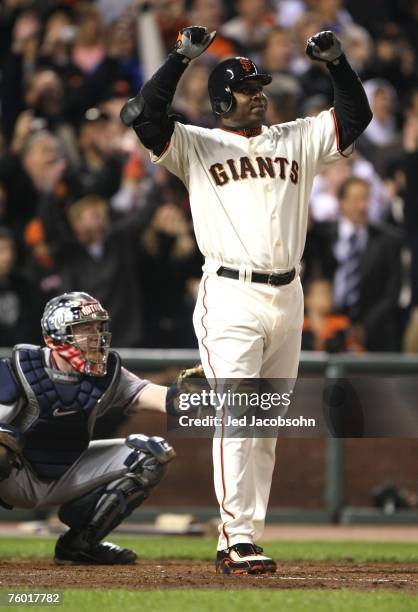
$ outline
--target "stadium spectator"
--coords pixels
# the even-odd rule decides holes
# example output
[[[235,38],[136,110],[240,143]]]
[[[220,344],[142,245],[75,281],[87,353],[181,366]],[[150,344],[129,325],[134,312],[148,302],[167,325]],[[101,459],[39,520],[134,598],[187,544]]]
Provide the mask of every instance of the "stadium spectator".
[[[411,44],[409,43],[399,25],[392,21],[388,23],[381,25],[376,33],[374,60],[371,70],[374,78],[388,81],[397,92],[403,102],[402,97],[406,91],[417,85],[416,59],[416,55]]]
[[[310,36],[321,30],[321,22],[318,14],[313,11],[302,12],[296,20],[291,31],[294,46],[295,56],[292,62],[292,72],[297,76],[303,74],[310,69],[311,63],[305,54],[306,42]]]
[[[34,8],[25,9],[21,7],[15,7],[10,16],[6,21],[3,35],[10,40],[10,46],[6,48],[1,62],[2,73],[1,106],[2,124],[6,140],[9,141],[12,135],[16,118],[25,107],[23,96],[24,86],[24,81],[28,80],[35,69],[39,47],[41,27],[41,19]]]
[[[39,65],[50,68],[59,74],[68,87],[71,78],[78,80],[77,76],[80,80],[81,71],[79,71],[72,61],[72,50],[76,34],[76,27],[73,11],[70,6],[58,4],[50,9],[49,13],[45,16],[45,24],[42,42],[39,53]]]
[[[89,106],[93,107],[118,94],[127,97],[134,95],[142,85],[142,72],[137,53],[134,23],[130,20],[111,23],[103,35],[103,41],[105,53],[95,69],[86,74],[84,84],[79,96],[80,111],[82,102],[88,102]]]
[[[151,10],[155,15],[157,22],[159,31],[163,40],[165,51],[171,48],[174,40],[175,40],[179,30],[191,24],[190,20],[190,16],[187,12],[186,7],[186,0],[169,0],[165,3],[149,3],[143,0],[138,0],[139,9],[148,12]],[[187,2],[187,7],[190,5]]]
[[[23,143],[20,155],[10,154],[2,162],[0,168],[0,180],[6,193],[6,210],[4,218],[5,222],[13,231],[16,237],[21,238],[25,225],[35,216],[43,200],[50,197],[54,192],[58,194],[64,186],[61,180],[67,165],[58,141],[54,135],[44,129],[27,136]]]
[[[404,211],[405,231],[411,255],[410,277],[411,285],[411,303],[409,323],[407,327],[404,339],[404,350],[408,352],[418,353],[418,200],[418,112],[411,112],[405,124],[403,135],[403,143],[405,158],[405,164],[406,186],[404,200]]]
[[[298,106],[300,95],[300,90],[296,82],[288,81],[280,77],[274,77],[272,83],[266,87],[266,92],[269,102],[266,115],[266,124],[271,125],[295,120],[298,116]]]
[[[238,0],[234,3],[237,15],[222,25],[220,33],[236,42],[239,47],[241,54],[257,59],[257,54],[264,45],[264,41],[274,23],[274,20],[267,0]]]
[[[224,58],[241,54],[237,44],[233,40],[222,34],[222,26],[224,18],[224,8],[223,3],[219,0],[194,0],[191,11],[189,21],[198,24],[205,24],[209,32],[216,30],[217,35],[207,52],[208,57],[212,56],[219,61]]]
[[[42,295],[44,303],[55,296],[60,292],[62,285],[62,279],[57,269],[55,262],[53,245],[48,243],[44,224],[41,218],[35,217],[27,224],[24,234],[24,239],[26,250],[26,259],[25,268],[27,275],[36,285],[39,289]],[[60,245],[64,243],[62,235],[60,235]],[[56,229],[55,223],[53,228]]]
[[[377,223],[387,220],[391,204],[389,194],[386,190],[385,184],[374,169],[373,165],[355,151],[348,157],[342,157],[339,161],[325,169],[322,173],[316,176],[314,180],[310,203],[311,213],[314,221],[332,221],[337,219],[339,213],[338,190],[344,180],[351,176],[362,178],[368,181],[370,188],[368,210],[368,218],[370,222]]]
[[[17,343],[24,342],[40,343],[41,338],[39,323],[39,319],[42,309],[41,296],[35,285],[25,277],[15,265],[15,243],[13,235],[8,228],[0,225],[0,346],[12,346]]]
[[[200,279],[202,262],[191,229],[191,225],[182,206],[165,198],[160,188],[156,188],[156,193],[150,194],[150,198],[154,197],[161,202],[155,210],[150,223],[142,232],[140,243],[140,276],[144,297],[144,319],[146,320],[145,345],[162,348],[196,347],[197,345],[192,325],[192,315],[195,298],[193,291]]]
[[[305,4],[309,6],[312,9],[317,11],[321,20],[321,29],[326,30],[331,30],[339,33],[343,32],[345,27],[352,23],[352,18],[350,14],[344,6],[344,0],[305,0]]]
[[[345,28],[342,36],[342,40],[347,58],[362,80],[371,76],[371,65],[373,61],[374,53],[374,47],[372,38],[366,29],[356,24],[352,23]]]
[[[306,10],[306,6],[304,0],[277,0],[274,2],[275,10],[275,14],[276,22],[282,27],[290,30],[301,16]]]
[[[97,0],[96,5],[100,13],[102,23],[106,26],[111,23],[123,17],[133,6],[135,4],[133,0],[118,0],[118,2],[114,2],[114,0]]]
[[[292,71],[299,79],[305,98],[319,94],[323,95],[326,101],[327,109],[332,103],[333,89],[325,67],[322,63],[317,62],[313,63],[309,61],[305,53],[307,39],[322,29],[322,23],[319,14],[314,11],[309,11],[301,15],[301,16],[296,22],[293,31],[294,48],[296,55],[292,60]]]
[[[363,155],[375,165],[379,164],[378,168],[382,171],[382,157],[386,158],[387,152],[394,148],[396,152],[400,152],[400,137],[397,131],[397,127],[396,114],[398,101],[396,92],[389,82],[379,79],[372,79],[364,83],[364,88],[368,97],[370,106],[373,113],[373,118],[363,135],[358,139],[358,148]]]
[[[215,127],[216,122],[210,104],[207,93],[207,84],[210,71],[205,63],[201,62],[193,62],[189,69],[185,73],[179,84],[178,93],[173,107],[175,111],[181,113],[186,123],[198,125],[205,127]]]
[[[134,223],[128,223],[121,226],[111,224],[108,203],[98,195],[88,195],[72,204],[68,212],[69,222],[74,233],[74,242],[63,246],[56,256],[57,270],[62,279],[62,291],[69,291],[80,288],[95,295],[109,312],[112,319],[112,332],[115,346],[136,347],[142,342],[142,309],[137,270],[137,233],[138,229]]]
[[[277,20],[282,26],[290,29],[308,12],[316,13],[319,24],[319,30],[329,29],[339,33],[352,22],[352,18],[348,10],[344,7],[344,0],[276,0],[277,14]]]
[[[77,29],[76,36],[72,53],[72,59],[75,65],[84,73],[90,73],[94,71],[104,59],[105,55],[105,48],[103,42],[101,21],[100,20],[100,14],[94,4],[85,2],[81,3],[77,7]]]
[[[27,106],[33,110],[35,116],[44,119],[50,123],[47,127],[52,128],[56,120],[62,113],[62,109],[64,94],[62,84],[58,76],[53,70],[47,69],[43,69],[35,71],[28,82],[25,92],[25,101]]]
[[[260,60],[261,65],[264,71],[272,75],[272,83],[266,87],[266,93],[269,99],[269,103],[267,119],[270,124],[279,123],[294,120],[298,115],[298,107],[299,101],[302,96],[302,89],[297,78],[291,73],[291,64],[294,53],[292,41],[290,33],[279,26],[275,26],[270,29],[261,53]]]
[[[291,69],[291,62],[293,55],[293,46],[290,32],[278,26],[273,26],[269,31],[262,49],[261,63],[265,71],[273,75],[277,73],[283,73],[288,74]]]
[[[136,93],[142,84],[142,76],[138,56],[136,41],[134,22],[126,19],[121,21],[115,21],[111,23],[106,31],[106,59],[104,63],[110,73],[111,63],[115,64],[119,74],[116,78],[124,79],[129,82],[132,91]]]
[[[120,186],[124,161],[124,157],[119,150],[119,140],[120,134],[119,123],[115,124],[114,120],[96,108],[92,108],[87,111],[79,128],[78,139],[79,161],[76,174],[77,189],[80,197],[90,194],[96,194],[108,199],[117,192]]]
[[[363,348],[351,327],[351,320],[345,315],[333,313],[333,296],[332,285],[327,279],[319,278],[310,282],[305,288],[305,315],[302,336],[302,350],[308,350],[325,351],[329,353],[335,353],[347,351],[361,352]]]
[[[312,266],[333,283],[334,303],[337,312],[347,315],[355,325],[357,340],[370,351],[399,351],[399,332],[397,322],[397,310],[401,280],[400,239],[393,228],[368,224],[368,206],[370,190],[369,183],[363,179],[355,177],[349,177],[341,184],[338,195],[340,210],[340,216],[337,222],[314,224],[307,239],[312,242],[308,248],[312,258],[317,257],[316,267]],[[310,279],[305,277],[305,284]]]

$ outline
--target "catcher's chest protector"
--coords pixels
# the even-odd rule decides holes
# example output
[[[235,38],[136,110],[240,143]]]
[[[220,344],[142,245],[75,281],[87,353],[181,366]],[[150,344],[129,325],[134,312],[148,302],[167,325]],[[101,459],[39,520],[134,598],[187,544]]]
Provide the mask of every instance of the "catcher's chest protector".
[[[119,363],[113,354],[109,354],[107,375],[102,377],[83,376],[79,377],[63,377],[63,383],[51,378],[45,365],[43,353],[40,348],[28,349],[24,348],[18,351],[15,369],[31,409],[38,408],[39,412],[38,417],[25,432],[26,442],[23,454],[40,478],[49,479],[59,478],[78,458],[87,447],[90,441],[89,424],[89,417],[95,409],[98,402],[111,385],[117,384],[115,370]]]

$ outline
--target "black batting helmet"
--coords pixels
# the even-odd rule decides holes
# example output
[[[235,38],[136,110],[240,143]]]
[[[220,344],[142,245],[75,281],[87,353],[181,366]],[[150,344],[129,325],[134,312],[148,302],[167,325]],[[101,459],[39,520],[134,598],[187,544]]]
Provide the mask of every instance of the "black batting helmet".
[[[268,85],[272,80],[271,74],[261,73],[252,60],[244,57],[235,57],[223,61],[218,64],[210,74],[208,82],[208,89],[213,112],[217,115],[221,115],[226,113],[231,109],[233,101],[232,90],[233,85],[248,79],[258,79],[262,85]]]

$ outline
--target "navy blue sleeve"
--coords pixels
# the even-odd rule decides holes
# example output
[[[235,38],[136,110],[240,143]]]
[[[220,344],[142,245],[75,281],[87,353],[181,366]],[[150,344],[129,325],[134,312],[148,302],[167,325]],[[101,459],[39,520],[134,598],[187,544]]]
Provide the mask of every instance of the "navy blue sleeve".
[[[17,400],[19,396],[20,389],[11,370],[10,363],[8,359],[2,359],[0,362],[0,403],[7,404],[11,404]]]

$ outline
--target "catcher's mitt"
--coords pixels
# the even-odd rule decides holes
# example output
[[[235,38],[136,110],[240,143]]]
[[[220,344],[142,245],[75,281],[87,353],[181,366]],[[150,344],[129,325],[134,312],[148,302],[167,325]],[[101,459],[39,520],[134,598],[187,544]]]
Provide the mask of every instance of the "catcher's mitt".
[[[168,389],[166,403],[166,413],[172,416],[177,416],[182,413],[184,413],[184,409],[180,411],[178,404],[179,395],[184,393],[187,394],[197,393],[207,386],[206,378],[201,364],[197,364],[196,366],[180,371],[174,384]]]
[[[177,377],[175,383],[177,387],[183,391],[192,392],[196,390],[196,385],[197,379],[201,382],[206,380],[204,370],[201,364],[197,364],[197,365],[191,368],[182,370]]]

